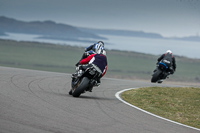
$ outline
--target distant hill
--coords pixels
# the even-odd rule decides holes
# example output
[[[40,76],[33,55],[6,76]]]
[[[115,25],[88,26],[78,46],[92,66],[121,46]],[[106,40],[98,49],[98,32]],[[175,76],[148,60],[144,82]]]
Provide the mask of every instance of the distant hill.
[[[52,21],[36,21],[28,22],[20,21],[15,19],[9,18],[2,16],[0,16],[0,35],[5,35],[6,32],[14,33],[18,33],[31,34],[41,35],[41,38],[55,39],[62,40],[76,40],[76,41],[80,38],[86,38],[103,39],[107,39],[92,33],[89,33],[81,31],[75,27],[69,25],[56,23]]]
[[[85,28],[79,27],[75,27],[70,25],[58,23],[49,20],[45,21],[36,21],[26,22],[3,16],[0,16],[0,35],[6,35],[6,32],[15,33],[33,34],[40,35],[39,39],[40,38],[43,38],[57,40],[68,40],[72,41],[89,42],[94,42],[90,39],[101,40],[107,40],[107,38],[99,36],[102,35],[100,34],[107,35],[123,36],[134,37],[146,38],[157,39],[165,39],[176,40],[189,41],[193,41],[200,42],[200,36],[191,36],[179,38],[177,37],[171,37],[167,38],[162,36],[162,35],[155,33],[148,33],[141,31],[118,30],[98,29]]]
[[[148,33],[141,31],[137,31],[121,30],[115,30],[99,29],[85,28],[79,27],[80,30],[86,32],[94,33],[98,34],[111,35],[120,36],[135,37],[146,38],[157,39],[161,39],[176,40],[187,41],[191,41],[200,42],[200,36],[197,35],[197,36],[180,37],[163,37],[162,35],[155,33]]]
[[[169,38],[169,39],[176,40],[187,41],[191,41],[200,42],[200,36],[187,36],[189,37],[184,37],[180,38],[176,37]]]
[[[105,30],[100,29],[96,29],[84,28],[79,28],[81,31],[93,33],[100,34],[110,35],[121,36],[135,37],[150,38],[159,39],[157,38],[161,39],[165,38],[159,34],[155,33],[146,33],[142,31],[137,31],[121,30],[109,30],[103,29]]]

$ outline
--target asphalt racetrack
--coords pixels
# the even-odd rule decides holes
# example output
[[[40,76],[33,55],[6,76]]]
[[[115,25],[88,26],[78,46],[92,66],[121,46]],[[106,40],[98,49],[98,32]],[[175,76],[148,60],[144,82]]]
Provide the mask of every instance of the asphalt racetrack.
[[[71,87],[71,75],[69,74],[49,72],[30,70],[12,68],[0,67],[0,133],[199,133],[200,131],[170,122],[153,116],[125,104],[114,96],[119,91],[129,88],[136,88],[140,87],[153,86],[157,85],[149,82],[141,81],[135,81],[111,79],[103,78],[101,86],[92,90],[94,91],[83,94],[77,99],[67,94]]]

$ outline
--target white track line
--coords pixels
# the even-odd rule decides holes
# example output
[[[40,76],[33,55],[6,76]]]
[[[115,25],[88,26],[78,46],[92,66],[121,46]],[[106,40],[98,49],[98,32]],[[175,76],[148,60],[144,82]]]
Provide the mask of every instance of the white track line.
[[[125,91],[132,90],[133,89],[137,89],[135,88],[128,88],[130,89],[125,89],[120,91],[115,94],[115,97],[124,103],[130,106],[143,112],[158,118],[171,122],[179,125],[193,129],[200,131],[200,129],[186,125],[173,121],[159,116],[152,113],[146,111],[131,104],[123,100],[120,96],[120,94],[124,92]]]

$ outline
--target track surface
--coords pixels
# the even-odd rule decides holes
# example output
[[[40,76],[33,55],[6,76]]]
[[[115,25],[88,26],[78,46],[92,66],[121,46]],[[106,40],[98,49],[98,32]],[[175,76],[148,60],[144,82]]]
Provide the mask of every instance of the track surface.
[[[94,88],[92,93],[87,92],[87,93],[81,95],[80,98],[75,98],[68,95],[71,85],[71,79],[69,74],[58,73],[38,71],[1,67],[0,68],[0,133],[199,133],[199,131],[192,129],[163,120],[147,114],[129,106],[116,99],[114,94],[122,89],[156,85],[148,82],[119,80],[103,78],[101,86],[97,88]]]

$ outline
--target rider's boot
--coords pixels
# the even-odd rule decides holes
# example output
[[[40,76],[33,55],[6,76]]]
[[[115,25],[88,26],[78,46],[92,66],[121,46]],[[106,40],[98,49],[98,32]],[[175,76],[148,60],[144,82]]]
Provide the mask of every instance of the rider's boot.
[[[96,87],[100,86],[101,83],[100,78],[98,78],[96,83],[95,86],[98,86]]]

